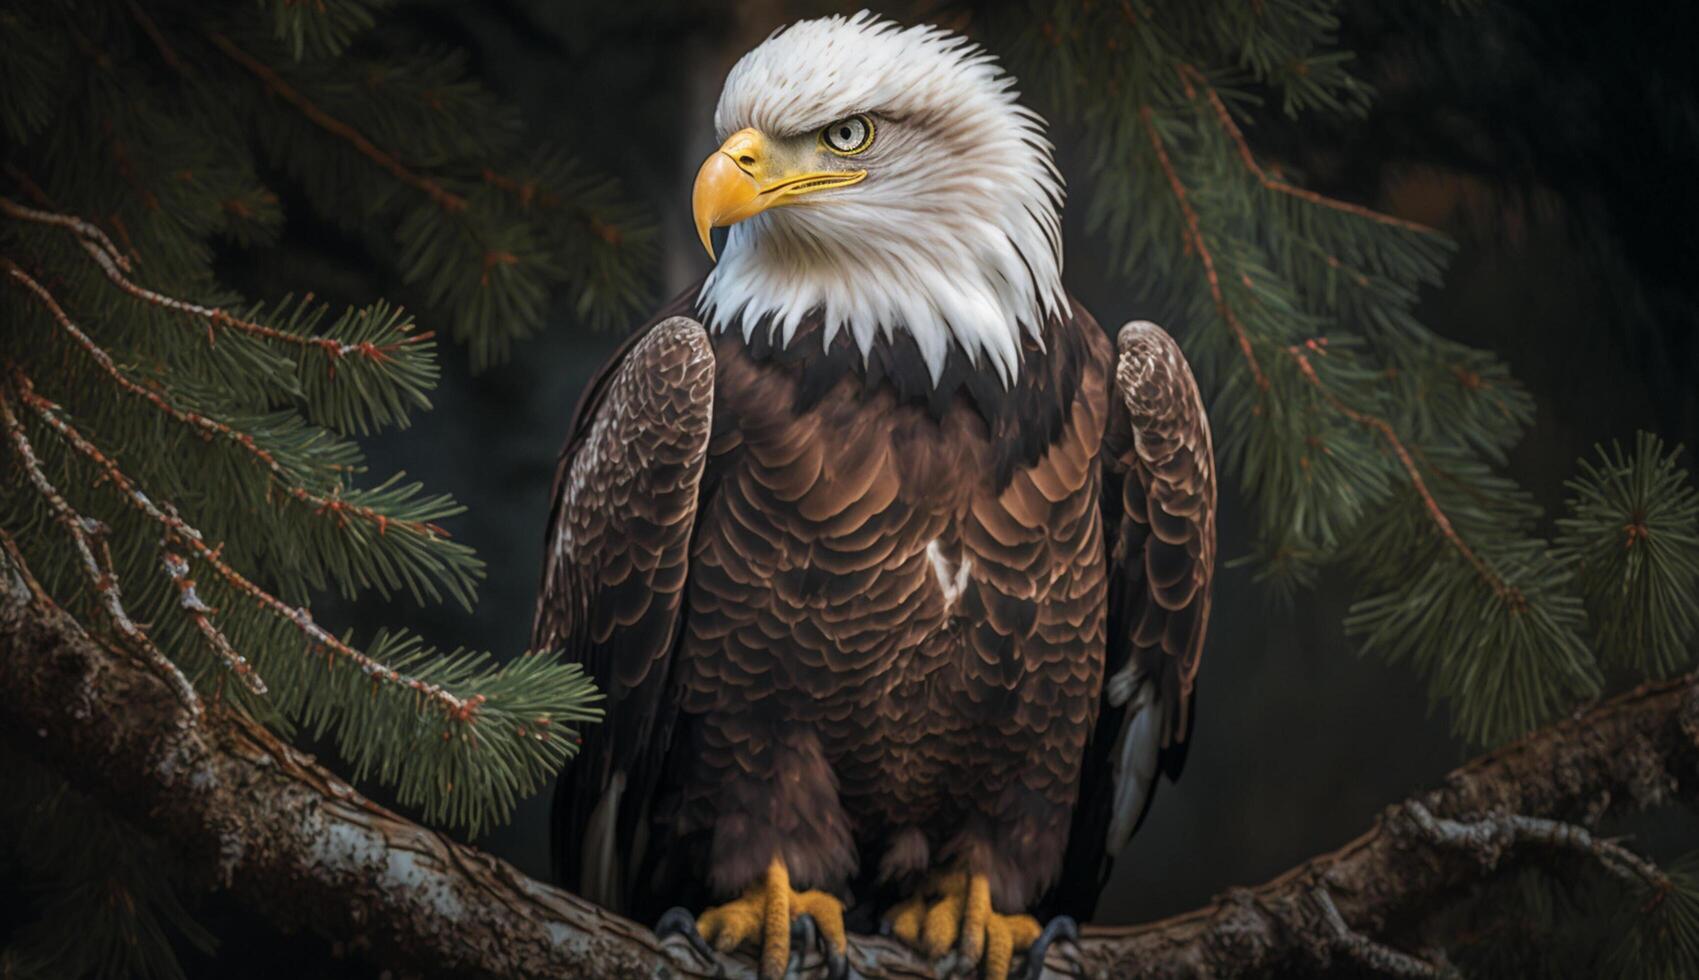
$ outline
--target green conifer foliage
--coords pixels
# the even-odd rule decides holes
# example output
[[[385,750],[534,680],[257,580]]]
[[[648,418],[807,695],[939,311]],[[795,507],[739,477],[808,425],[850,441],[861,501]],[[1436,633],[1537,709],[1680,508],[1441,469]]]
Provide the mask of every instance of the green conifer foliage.
[[[1553,547],[1547,515],[1504,472],[1506,454],[1533,420],[1533,401],[1496,355],[1447,339],[1415,315],[1419,291],[1440,282],[1452,245],[1434,229],[1312,192],[1259,157],[1246,129],[1259,112],[1361,117],[1374,97],[1337,44],[1339,0],[1061,3],[1041,1],[996,9],[976,22],[1061,123],[1077,127],[1092,170],[1089,199],[1075,207],[1108,242],[1121,270],[1162,300],[1162,316],[1192,328],[1182,339],[1210,397],[1218,456],[1259,518],[1250,561],[1284,595],[1332,564],[1350,568],[1361,588],[1345,625],[1366,651],[1414,664],[1465,738],[1493,744],[1553,719],[1601,689],[1600,659],[1633,635],[1653,672],[1668,673],[1690,664],[1695,518],[1682,470],[1647,453],[1609,458],[1582,479],[1586,528],[1642,526],[1650,537],[1622,561],[1582,563],[1598,536]]]
[[[1686,668],[1699,617],[1699,497],[1680,465],[1680,450],[1666,453],[1660,439],[1640,432],[1631,455],[1614,444],[1608,454],[1601,446],[1598,462],[1582,461],[1582,475],[1566,484],[1573,493],[1557,544],[1561,559],[1575,569],[1588,606],[1592,638],[1603,658],[1650,676],[1665,676]]]
[[[1318,112],[1349,119],[1367,112],[1374,96],[1335,41],[1343,2],[1329,0],[1075,3],[1036,0],[987,13],[975,21],[1055,119],[1076,128],[1093,172],[1083,211],[1124,274],[1162,302],[1161,317],[1190,328],[1181,338],[1208,396],[1219,458],[1258,520],[1247,563],[1284,598],[1329,566],[1347,568],[1360,589],[1344,624],[1367,652],[1412,664],[1465,739],[1495,744],[1560,717],[1601,690],[1606,666],[1653,678],[1693,668],[1699,591],[1699,498],[1678,454],[1647,433],[1581,464],[1565,516],[1548,515],[1505,471],[1508,454],[1534,419],[1534,402],[1495,354],[1450,340],[1415,315],[1419,292],[1440,282],[1453,246],[1433,229],[1315,193],[1257,155],[1252,122]],[[1675,862],[1652,890],[1585,867],[1582,887],[1561,867],[1536,869],[1483,886],[1430,927],[1464,976],[1677,977],[1699,970],[1699,894],[1690,857]],[[1468,16],[1463,2],[1413,16]]]
[[[0,952],[0,976],[50,979],[92,976],[179,980],[183,975],[172,949],[173,938],[205,953],[215,949],[215,938],[198,925],[179,901],[175,890],[181,874],[158,844],[71,789],[63,778],[9,747],[0,745],[0,770],[8,773],[8,792],[0,797],[0,826],[6,827],[31,897],[38,900],[37,918],[21,924],[9,948]]]
[[[479,833],[552,778],[575,750],[574,726],[597,718],[596,694],[579,667],[546,650],[500,663],[479,652],[440,653],[403,630],[357,639],[313,620],[313,595],[374,593],[471,606],[484,565],[443,526],[464,508],[399,474],[369,473],[357,439],[406,425],[438,381],[436,333],[390,303],[338,310],[307,296],[242,298],[219,281],[217,254],[275,240],[282,227],[281,185],[422,287],[428,320],[485,364],[542,323],[547,298],[564,290],[587,321],[626,314],[641,300],[653,257],[647,231],[610,183],[555,152],[522,143],[516,117],[467,75],[456,53],[399,51],[381,30],[382,3],[336,0],[228,5],[93,0],[69,4],[0,3],[0,313],[0,537],[11,572],[24,569],[95,635],[158,672],[197,711],[218,700],[284,731],[303,730],[336,743],[356,778],[378,779],[428,819]],[[106,859],[45,863],[42,924],[16,937],[6,969],[44,976],[176,975],[162,923],[192,932],[146,844],[111,818],[89,819],[112,832],[80,852]],[[66,791],[44,774],[8,825],[46,832]],[[100,944],[72,943],[54,924],[99,932]]]

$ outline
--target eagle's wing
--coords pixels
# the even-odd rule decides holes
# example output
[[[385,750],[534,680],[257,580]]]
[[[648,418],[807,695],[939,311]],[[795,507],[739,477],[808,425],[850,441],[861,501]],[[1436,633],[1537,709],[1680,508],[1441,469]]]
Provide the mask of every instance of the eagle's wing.
[[[623,877],[636,863],[631,852],[670,737],[674,708],[664,692],[682,617],[690,545],[711,423],[714,375],[713,353],[702,325],[677,315],[636,334],[587,392],[558,465],[533,641],[535,649],[564,649],[568,657],[583,663],[605,696],[605,722],[587,728],[579,759],[557,782],[552,823],[553,862],[562,883],[607,907],[619,908],[626,898]]]
[[[1103,515],[1109,562],[1108,641],[1103,701],[1087,752],[1057,910],[1089,917],[1113,861],[1142,821],[1152,801],[1159,772],[1177,779],[1184,762],[1193,714],[1194,686],[1209,617],[1215,556],[1216,479],[1210,428],[1197,384],[1176,342],[1155,323],[1131,321],[1120,330],[1111,420],[1105,435]]]

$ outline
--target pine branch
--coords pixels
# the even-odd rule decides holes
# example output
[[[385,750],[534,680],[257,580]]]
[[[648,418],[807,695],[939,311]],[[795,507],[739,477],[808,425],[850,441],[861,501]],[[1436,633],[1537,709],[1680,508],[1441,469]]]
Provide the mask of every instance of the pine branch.
[[[1699,627],[1699,493],[1680,464],[1681,447],[1666,453],[1660,439],[1642,431],[1631,453],[1614,444],[1609,451],[1598,446],[1597,461],[1582,459],[1580,477],[1565,483],[1571,493],[1554,557],[1577,572],[1587,602],[1594,638],[1604,657],[1657,677],[1683,669],[1693,660],[1692,642]]]
[[[0,212],[12,217],[66,228],[79,234],[79,244],[117,287],[132,296],[152,305],[198,318],[208,323],[209,343],[217,343],[212,334],[212,328],[231,329],[269,341],[298,347],[315,348],[327,355],[332,364],[343,358],[356,356],[376,362],[389,362],[405,346],[426,342],[434,336],[429,332],[410,334],[401,340],[381,345],[368,341],[348,342],[332,337],[314,337],[279,329],[221,308],[210,307],[176,298],[139,285],[124,275],[131,265],[98,228],[82,218],[29,208],[0,197]]]
[[[447,538],[449,533],[437,524],[395,517],[359,503],[315,493],[293,482],[275,455],[258,445],[252,436],[199,413],[177,407],[161,394],[134,381],[116,365],[109,354],[95,343],[66,313],[52,294],[9,259],[0,254],[0,269],[25,287],[49,313],[59,328],[93,359],[100,371],[122,390],[143,400],[169,418],[200,432],[206,439],[219,439],[235,446],[264,469],[283,492],[313,509],[314,514],[330,516],[339,521],[348,514],[371,523],[381,535],[393,527],[431,539]],[[381,359],[389,355],[368,342],[360,345],[339,344],[339,348],[354,346],[375,352],[374,356]]]
[[[192,620],[214,654],[235,677],[255,696],[264,696],[269,692],[266,684],[250,663],[234,646],[224,632],[210,618],[217,610],[205,603],[198,594],[194,579],[190,577],[190,564],[180,555],[166,549],[161,556],[166,573],[179,593],[178,605]]]
[[[137,0],[125,0],[127,10],[152,43],[167,66],[180,75],[190,75],[190,69],[164,35],[154,21]]]
[[[62,417],[62,408],[35,392],[33,382],[21,369],[14,367],[11,376],[17,398],[76,452],[95,465],[123,500],[159,526],[170,541],[180,542],[210,566],[234,589],[300,630],[314,647],[346,661],[375,684],[387,684],[407,689],[424,702],[434,705],[448,720],[464,723],[472,722],[485,699],[481,694],[462,699],[442,687],[403,674],[348,645],[317,624],[306,609],[289,605],[252,582],[222,559],[219,548],[208,543],[200,532],[183,520],[169,504],[159,504],[143,493],[117,463]],[[0,404],[10,427],[15,422],[9,408]],[[21,424],[14,431],[22,434]]]
[[[389,5],[392,0],[314,0],[310,3],[299,0],[270,0],[276,38],[286,43],[297,60],[310,56],[325,57],[338,55],[360,34],[376,24],[376,10]]]
[[[165,679],[181,702],[198,718],[203,709],[193,688],[171,660],[156,646],[141,625],[133,620],[124,606],[119,582],[103,543],[109,529],[100,522],[80,515],[59,492],[46,475],[8,394],[0,394],[0,418],[17,459],[32,487],[49,506],[58,522],[70,536],[89,587],[98,598],[112,625],[152,670]],[[16,548],[8,534],[7,549],[15,554]],[[104,562],[97,554],[106,556]]]
[[[1257,358],[1244,325],[1225,298],[1214,258],[1205,241],[1198,214],[1189,201],[1184,183],[1175,169],[1149,106],[1143,104],[1139,109],[1139,116],[1178,206],[1182,213],[1188,233],[1187,250],[1196,255],[1204,270],[1210,293],[1221,316],[1231,330],[1259,390],[1266,392],[1271,385]]]
[[[363,948],[386,967],[427,973],[518,978],[592,975],[703,978],[749,969],[744,963],[708,960],[678,938],[659,942],[649,930],[520,874],[510,866],[380,808],[264,730],[222,709],[195,721],[151,675],[109,654],[64,613],[38,602],[15,566],[0,579],[0,730],[166,844],[206,883],[231,890],[258,914],[288,929],[303,926]],[[1345,962],[1416,975],[1445,975],[1441,956],[1400,952],[1414,924],[1455,900],[1461,887],[1537,862],[1558,846],[1634,879],[1636,889],[1655,897],[1663,876],[1569,823],[1699,796],[1699,677],[1636,690],[1465,764],[1435,789],[1392,808],[1363,836],[1255,888],[1241,888],[1194,912],[1135,927],[1086,928],[1078,944],[1053,948],[1045,967],[1061,977],[1251,977],[1277,970],[1311,974]],[[940,974],[890,939],[852,937],[851,963],[863,977],[923,980]],[[1693,908],[1686,876],[1661,907]],[[824,960],[810,956],[795,975],[809,980],[825,976]]]
[[[381,303],[339,316],[328,333],[317,333],[326,308],[312,305],[310,294],[293,304],[287,298],[264,317],[257,305],[248,314],[188,301],[140,285],[124,274],[131,264],[91,222],[73,215],[25,207],[0,196],[0,213],[22,220],[64,228],[77,234],[77,243],[110,282],[126,294],[162,310],[198,319],[206,326],[206,349],[218,352],[220,332],[292,349],[298,359],[288,394],[302,398],[310,417],[340,431],[365,433],[388,424],[405,424],[409,407],[429,408],[425,393],[435,382],[438,370],[432,359],[434,331],[414,332],[411,319]],[[254,384],[277,385],[275,364],[266,364]],[[256,357],[257,352],[235,351],[225,364]],[[29,186],[26,174],[12,174]],[[283,324],[281,328],[266,322],[266,318]]]
[[[1449,517],[1429,490],[1418,466],[1394,427],[1384,419],[1355,409],[1346,404],[1322,383],[1306,352],[1325,353],[1324,342],[1311,341],[1304,349],[1294,345],[1286,350],[1305,380],[1320,393],[1328,405],[1351,421],[1376,433],[1394,454],[1437,531],[1467,562],[1484,583],[1492,589],[1495,595],[1513,606],[1525,605],[1526,600],[1502,579],[1493,568],[1480,557],[1458,533]]]
[[[130,260],[118,249],[102,229],[87,220],[77,217],[29,207],[0,197],[0,212],[14,218],[65,228],[74,232],[88,244],[101,252],[117,269],[127,272],[131,270]],[[12,172],[12,176],[40,195],[39,188],[19,172]]]
[[[464,198],[445,189],[436,181],[416,173],[404,165],[394,156],[378,147],[356,129],[326,112],[289,84],[268,66],[239,47],[226,36],[217,32],[207,32],[208,39],[230,58],[260,80],[266,89],[291,104],[314,124],[350,144],[361,154],[402,182],[423,193],[442,210],[453,213],[465,210],[467,203]]]
[[[1329,197],[1269,175],[1258,162],[1242,132],[1219,93],[1209,82],[1206,76],[1192,65],[1182,63],[1177,66],[1189,97],[1195,97],[1194,85],[1202,91],[1245,166],[1265,189],[1290,196],[1307,203],[1393,227],[1426,235],[1439,235],[1437,230],[1423,224]],[[1337,266],[1338,259],[1330,256],[1333,264]]]
[[[214,580],[226,592],[256,639],[255,651],[271,657],[265,670],[290,697],[284,705],[243,704],[256,714],[297,718],[318,736],[332,735],[358,778],[374,775],[393,787],[403,804],[423,806],[428,819],[443,819],[477,834],[552,776],[576,751],[578,740],[570,725],[599,718],[594,689],[578,664],[564,662],[555,654],[529,655],[492,669],[485,655],[460,652],[445,656],[402,634],[380,634],[364,652],[319,626],[305,608],[284,602],[243,575],[167,502],[156,502],[112,459],[67,420],[61,408],[36,392],[28,374],[13,366],[10,393],[70,450],[101,475],[99,481],[162,534],[160,557],[177,592],[177,602],[226,668],[243,676],[248,665],[218,628],[205,620],[213,608],[202,600],[176,547],[182,547],[217,574]],[[275,654],[287,645],[272,633],[271,623],[297,631],[309,641],[293,658]],[[323,673],[309,673],[316,662],[325,664]]]

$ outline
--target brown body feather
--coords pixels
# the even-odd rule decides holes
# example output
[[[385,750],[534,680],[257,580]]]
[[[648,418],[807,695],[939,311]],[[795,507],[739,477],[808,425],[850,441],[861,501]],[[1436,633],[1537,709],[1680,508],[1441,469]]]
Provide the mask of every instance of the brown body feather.
[[[1213,558],[1213,480],[1206,510],[1153,518],[1149,503],[1174,482],[1142,473],[1109,339],[1078,305],[1027,346],[1019,380],[1010,390],[956,354],[935,382],[899,333],[864,357],[842,334],[827,345],[818,320],[806,320],[788,345],[728,332],[711,338],[675,319],[641,332],[587,396],[563,458],[536,642],[581,655],[609,697],[609,721],[587,734],[584,755],[557,791],[556,857],[566,884],[644,916],[737,893],[781,853],[799,887],[906,886],[925,871],[961,861],[989,875],[998,908],[1026,909],[1053,887],[1066,864],[1091,865],[1092,896],[1104,853],[1100,826],[1094,855],[1077,828],[1108,820],[1075,813],[1084,767],[1120,729],[1119,709],[1103,700],[1106,670],[1162,650],[1155,676],[1172,704],[1188,701]],[[1163,616],[1142,612],[1140,588],[1155,590]],[[1208,553],[1196,547],[1199,513],[1208,518]],[[1088,777],[1089,805],[1111,805]]]

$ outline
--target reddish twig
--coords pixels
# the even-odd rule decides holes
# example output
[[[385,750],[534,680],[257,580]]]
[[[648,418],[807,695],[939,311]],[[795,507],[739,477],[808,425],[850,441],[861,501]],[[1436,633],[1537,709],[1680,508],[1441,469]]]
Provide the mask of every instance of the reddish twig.
[[[1203,266],[1210,291],[1218,310],[1232,332],[1259,389],[1266,392],[1270,384],[1257,358],[1245,328],[1230,304],[1226,300],[1212,254],[1206,245],[1198,215],[1192,206],[1185,187],[1172,162],[1148,106],[1140,106],[1140,116],[1162,169],[1167,178],[1185,221],[1189,246],[1196,252]]]
[[[416,695],[439,706],[449,719],[461,722],[472,720],[484,699],[482,694],[463,699],[441,687],[405,675],[342,642],[315,622],[307,610],[287,604],[253,583],[222,559],[219,548],[208,544],[200,533],[169,508],[157,504],[136,486],[117,464],[58,414],[59,406],[36,392],[30,378],[14,365],[12,372],[17,396],[77,452],[101,469],[109,483],[129,504],[163,527],[172,540],[180,541],[216,571],[232,587],[265,608],[294,624],[315,646],[349,662],[376,683],[390,683],[412,690]]]
[[[345,356],[360,356],[373,361],[386,361],[403,346],[427,341],[435,335],[430,331],[412,334],[392,344],[379,345],[371,342],[347,343],[331,337],[312,337],[288,332],[239,316],[221,308],[209,307],[168,296],[137,284],[122,274],[130,265],[112,250],[109,240],[100,248],[84,228],[99,236],[99,229],[76,217],[23,207],[0,196],[0,212],[16,218],[64,227],[78,232],[80,245],[102,269],[109,280],[126,293],[145,302],[207,321],[209,325],[233,330],[267,340],[321,350],[334,362]]]
[[[488,185],[513,195],[522,208],[528,209],[534,205],[542,209],[549,209],[557,206],[562,202],[559,195],[540,186],[535,179],[527,178],[522,180],[503,175],[487,167],[482,170],[482,179]]]
[[[92,246],[119,269],[126,272],[132,268],[129,260],[100,228],[87,220],[71,215],[62,214],[30,207],[0,196],[0,212],[14,218],[65,228],[77,234],[87,247]]]
[[[1428,226],[1314,192],[1269,175],[1257,161],[1247,141],[1223,100],[1201,71],[1190,65],[1182,64],[1177,67],[1190,95],[1194,95],[1191,82],[1196,82],[1202,89],[1223,129],[1235,145],[1241,160],[1264,188],[1298,198],[1312,204],[1383,224],[1426,235],[1439,235],[1438,231]]]
[[[7,163],[4,167],[7,174],[22,187],[29,196],[41,207],[50,208],[52,204],[45,192],[28,174],[13,164]]]
[[[29,590],[34,600],[45,608],[57,608],[57,605],[31,572],[21,550],[12,535],[4,529],[0,527],[0,550],[4,551],[18,576]]]
[[[203,635],[212,651],[251,693],[262,696],[267,693],[266,685],[247,659],[240,654],[209,617],[217,611],[199,597],[194,580],[189,577],[190,567],[187,559],[166,549],[161,556],[166,573],[178,590],[180,607],[191,619]]]
[[[447,538],[447,531],[434,524],[391,517],[369,507],[314,493],[290,481],[286,471],[271,452],[257,445],[253,437],[226,424],[189,410],[178,408],[157,392],[141,385],[126,375],[114,362],[109,353],[95,343],[69,317],[50,292],[9,259],[0,255],[0,268],[33,293],[63,331],[96,362],[97,366],[123,390],[145,400],[173,420],[195,429],[207,440],[218,438],[234,444],[267,469],[270,476],[287,495],[314,508],[314,514],[352,514],[375,525],[381,535],[392,525],[430,538]]]
[[[224,53],[258,78],[267,89],[293,105],[314,124],[351,144],[360,153],[404,183],[424,193],[443,210],[453,212],[465,210],[467,203],[465,199],[445,189],[434,181],[410,170],[395,157],[378,147],[352,126],[330,115],[289,84],[271,68],[239,47],[222,34],[209,31],[208,38]]]
[[[156,673],[162,677],[182,702],[198,718],[203,710],[192,686],[171,661],[154,644],[141,626],[132,620],[123,604],[119,582],[109,565],[104,567],[96,554],[97,542],[107,531],[105,524],[79,514],[57,490],[44,472],[17,414],[13,411],[10,398],[0,395],[0,412],[9,440],[30,483],[71,537],[82,571],[116,630],[132,644],[134,651]]]
[[[168,42],[163,33],[136,0],[126,0],[127,6],[133,18],[152,42],[167,65],[181,75],[189,75],[189,69]]]
[[[136,197],[147,211],[157,211],[160,207],[159,196],[138,177],[136,164],[129,151],[129,144],[119,135],[112,119],[107,117],[101,121],[102,134],[110,141],[111,155],[120,177],[127,183]]]
[[[1360,271],[1345,264],[1336,256],[1330,253],[1322,253],[1325,262],[1329,267],[1350,277],[1359,287],[1366,288],[1372,283],[1369,276]]]
[[[563,205],[562,195],[539,184],[535,178],[520,179],[501,174],[487,167],[482,170],[482,178],[485,184],[512,195],[522,209],[550,210]],[[624,233],[620,226],[603,220],[597,215],[582,208],[574,208],[571,213],[575,219],[581,221],[589,231],[610,246],[618,247],[624,243]]]
[[[1308,357],[1299,346],[1293,345],[1286,350],[1297,365],[1301,374],[1322,396],[1331,407],[1352,421],[1376,432],[1383,438],[1396,456],[1434,524],[1445,539],[1472,567],[1500,598],[1515,603],[1521,603],[1520,593],[1503,581],[1485,561],[1464,541],[1428,487],[1418,465],[1390,422],[1382,418],[1359,411],[1346,404],[1323,384]]]

